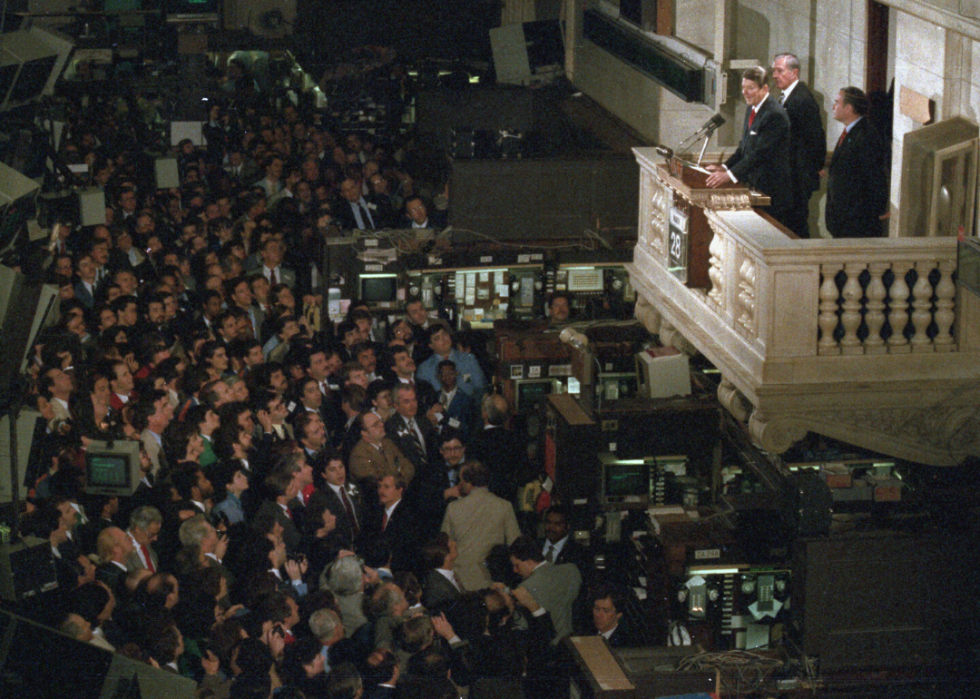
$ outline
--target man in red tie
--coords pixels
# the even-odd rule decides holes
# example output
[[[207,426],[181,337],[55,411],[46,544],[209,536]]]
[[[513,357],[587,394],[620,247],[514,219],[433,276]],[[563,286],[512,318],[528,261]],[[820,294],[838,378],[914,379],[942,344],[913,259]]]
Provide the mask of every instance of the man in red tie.
[[[389,475],[380,480],[377,487],[378,497],[382,509],[379,530],[379,538],[387,544],[391,553],[391,570],[396,571],[416,571],[419,567],[420,544],[419,537],[418,515],[406,506],[402,499],[407,484],[403,478]]]
[[[774,99],[770,99],[767,69],[753,66],[742,73],[742,94],[748,107],[742,139],[737,149],[721,166],[713,165],[706,168],[714,173],[706,181],[708,187],[719,187],[734,183],[760,191],[772,198],[767,213],[787,227],[792,218],[793,198],[791,168],[790,121],[784,108]]]
[[[877,237],[883,235],[882,220],[888,216],[888,181],[885,152],[880,136],[866,118],[869,102],[863,91],[855,87],[844,87],[839,93],[833,105],[834,118],[843,124],[844,128],[833,153],[828,170],[828,190],[825,216],[828,230],[834,238]]]
[[[126,565],[128,570],[133,571],[145,568],[152,573],[158,572],[158,561],[156,553],[152,550],[152,544],[157,538],[162,525],[162,514],[158,509],[152,506],[146,505],[134,509],[130,517],[130,524],[126,533],[132,541],[134,549],[127,558]]]

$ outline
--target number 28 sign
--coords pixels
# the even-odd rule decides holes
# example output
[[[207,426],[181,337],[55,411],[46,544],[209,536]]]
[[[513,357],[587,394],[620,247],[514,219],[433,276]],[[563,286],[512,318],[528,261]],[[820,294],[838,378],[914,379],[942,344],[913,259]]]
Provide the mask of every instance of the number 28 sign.
[[[688,229],[689,217],[684,211],[671,207],[669,214],[669,237],[668,270],[686,284],[687,278],[688,254]]]

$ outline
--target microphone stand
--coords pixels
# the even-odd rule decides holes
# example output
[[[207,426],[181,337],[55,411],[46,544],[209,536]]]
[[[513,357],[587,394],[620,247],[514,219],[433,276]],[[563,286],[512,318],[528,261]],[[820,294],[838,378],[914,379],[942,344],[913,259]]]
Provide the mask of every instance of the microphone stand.
[[[694,133],[683,141],[678,146],[678,153],[684,152],[703,138],[703,142],[696,164],[700,168],[711,134],[726,122],[720,114],[716,114]]]

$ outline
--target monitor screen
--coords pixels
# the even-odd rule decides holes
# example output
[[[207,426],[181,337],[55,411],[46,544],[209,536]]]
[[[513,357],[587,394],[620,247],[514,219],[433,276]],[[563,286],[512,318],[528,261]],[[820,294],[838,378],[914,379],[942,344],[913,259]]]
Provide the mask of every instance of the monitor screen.
[[[555,381],[552,379],[545,379],[541,380],[518,380],[516,383],[516,409],[520,412],[526,411],[531,409],[546,399],[546,397],[555,391]]]
[[[645,459],[617,459],[613,453],[600,454],[600,461],[602,465],[602,476],[603,496],[606,502],[631,503],[643,504],[649,500],[650,490],[650,465]]]
[[[85,492],[91,494],[123,496],[131,495],[139,485],[140,473],[140,459],[139,442],[127,440],[120,440],[113,443],[91,442],[86,453],[86,479]]]
[[[385,303],[397,302],[397,276],[393,275],[362,275],[360,282],[360,300],[370,304]]]
[[[124,488],[129,486],[129,459],[126,455],[91,453],[86,456],[87,472],[87,487],[92,488]]]

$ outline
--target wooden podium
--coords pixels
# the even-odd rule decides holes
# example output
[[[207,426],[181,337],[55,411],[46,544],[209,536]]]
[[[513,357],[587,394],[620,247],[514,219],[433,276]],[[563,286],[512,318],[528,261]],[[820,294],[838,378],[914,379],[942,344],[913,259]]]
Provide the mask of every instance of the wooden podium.
[[[708,274],[709,264],[709,246],[713,235],[705,215],[705,210],[741,210],[750,209],[754,206],[767,206],[770,202],[770,197],[738,184],[732,183],[716,188],[707,188],[706,181],[711,173],[677,157],[672,157],[668,162],[657,165],[657,176],[672,190],[673,196],[669,211],[668,270],[687,286],[692,288],[707,289],[711,286]]]

